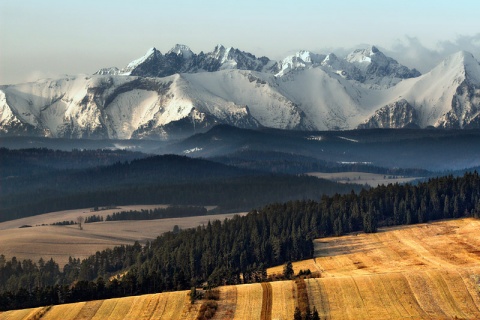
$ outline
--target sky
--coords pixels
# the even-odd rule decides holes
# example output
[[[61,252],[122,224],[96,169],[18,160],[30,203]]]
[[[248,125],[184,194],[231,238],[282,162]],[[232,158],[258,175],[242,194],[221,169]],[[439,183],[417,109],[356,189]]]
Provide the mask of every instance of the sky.
[[[447,55],[460,50],[471,51],[479,60],[480,54],[480,0],[435,1],[415,0],[392,1],[388,0],[338,0],[334,1],[312,0],[285,1],[277,0],[245,0],[241,1],[193,0],[170,1],[158,0],[81,0],[0,0],[0,84],[12,84],[68,74],[90,74],[103,67],[124,67],[131,61],[144,55],[149,48],[154,47],[165,53],[177,43],[188,45],[195,53],[212,51],[218,43],[272,59],[279,60],[299,50],[309,50],[319,54],[332,52],[344,54],[353,49],[367,44],[376,45],[386,54],[408,66],[426,72]]]

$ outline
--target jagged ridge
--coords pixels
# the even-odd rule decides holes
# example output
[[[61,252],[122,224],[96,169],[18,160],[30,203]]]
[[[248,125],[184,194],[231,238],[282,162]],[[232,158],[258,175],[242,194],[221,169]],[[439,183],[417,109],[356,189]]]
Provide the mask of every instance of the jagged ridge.
[[[218,45],[213,52],[196,54],[185,45],[177,45],[165,54],[152,47],[145,56],[130,62],[124,69],[106,68],[100,70],[93,76],[81,76],[43,80],[32,83],[0,87],[0,131],[4,134],[36,135],[77,138],[142,138],[169,139],[182,137],[206,130],[220,123],[246,128],[270,127],[283,129],[318,130],[365,128],[399,128],[408,126],[454,128],[478,128],[480,124],[480,66],[471,54],[462,52],[452,55],[427,74],[421,75],[414,69],[410,69],[387,57],[375,47],[356,50],[343,59],[333,54],[323,55],[302,51],[277,62],[232,48]]]

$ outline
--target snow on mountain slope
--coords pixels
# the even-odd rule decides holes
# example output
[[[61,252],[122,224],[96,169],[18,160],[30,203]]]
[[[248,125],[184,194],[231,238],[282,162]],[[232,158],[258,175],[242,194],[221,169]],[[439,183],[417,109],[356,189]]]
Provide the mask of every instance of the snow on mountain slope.
[[[452,102],[457,93],[458,88],[466,79],[466,70],[471,70],[476,74],[479,68],[478,64],[470,54],[466,55],[462,52],[450,56],[431,71],[417,78],[404,80],[396,86],[390,90],[392,96],[405,99],[416,108],[419,117],[420,123],[417,124],[421,127],[432,126],[440,126],[440,119],[452,109]],[[472,58],[474,62],[467,65],[465,63],[465,56]],[[464,100],[465,104],[468,101]]]
[[[220,72],[210,73],[186,74],[182,75],[190,85],[190,94],[194,97],[195,105],[218,117],[221,117],[224,109],[238,108],[239,106],[248,108],[248,112],[263,126],[286,129],[310,129],[314,128],[306,120],[300,109],[292,102],[276,91],[274,76],[251,71],[225,70]]]
[[[310,120],[313,124],[313,128],[320,130],[346,129],[351,128],[357,124],[359,120],[364,118],[368,111],[368,107],[362,102],[362,93],[365,93],[365,89],[359,87],[357,88],[341,76],[335,73],[330,73],[318,68],[313,68],[284,77],[278,79],[278,84],[281,92],[292,101],[295,101],[298,106],[305,114],[306,118]]]
[[[374,47],[353,51],[345,60],[333,55],[318,55],[303,50],[278,63],[232,48],[217,46],[213,52],[196,54],[185,45],[177,45],[164,55],[154,48],[122,69],[108,68],[99,71],[102,75],[87,76],[82,75],[9,86],[0,86],[0,132],[7,134],[27,134],[76,138],[143,138],[170,139],[204,131],[216,124],[227,124],[245,128],[269,127],[283,129],[314,130],[328,130],[379,127],[433,126],[448,128],[480,128],[480,65],[470,53],[460,52],[449,57],[428,73],[420,76],[416,70],[411,70],[386,56]]]
[[[44,130],[47,136],[57,136],[57,132],[64,127],[69,125],[77,127],[81,129],[89,127],[94,131],[98,125],[98,116],[87,107],[80,110],[76,107],[87,94],[87,84],[92,79],[87,76],[79,76],[56,80],[45,80],[13,86],[8,86],[2,89],[6,97],[5,105],[10,106],[11,112],[15,115],[17,119],[26,124]]]
[[[382,89],[386,87],[390,87],[395,85],[403,79],[419,77],[420,73],[415,69],[410,69],[400,64],[395,60],[386,56],[374,46],[371,46],[364,49],[359,49],[355,50],[347,56],[345,60],[360,70],[363,74],[364,78],[362,82],[374,89]]]
[[[377,90],[377,96],[369,94],[375,111],[403,100],[407,101],[413,108],[416,114],[414,124],[420,127],[432,126],[450,128],[463,128],[471,123],[473,127],[480,111],[480,65],[471,54],[464,52],[459,52],[448,57],[431,71],[417,78],[406,79],[400,82],[395,86],[385,90]],[[404,126],[410,124],[409,115],[405,120]],[[376,117],[373,113],[370,117]],[[366,118],[365,123],[370,120]]]
[[[187,45],[176,44],[173,48],[168,51],[167,54],[173,53],[177,55],[182,57],[184,59],[189,59],[193,57],[194,55],[194,54]]]
[[[320,65],[325,58],[325,55],[321,55],[312,53],[308,51],[303,50],[287,57],[280,62],[278,68],[280,69],[276,76],[279,77],[283,76],[294,70],[309,68]]]

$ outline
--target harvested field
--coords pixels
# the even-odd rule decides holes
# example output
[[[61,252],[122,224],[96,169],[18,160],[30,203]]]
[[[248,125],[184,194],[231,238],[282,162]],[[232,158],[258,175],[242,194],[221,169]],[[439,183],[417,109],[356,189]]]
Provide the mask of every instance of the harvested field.
[[[87,217],[94,214],[104,216],[120,211],[148,209],[163,207],[166,205],[150,205],[138,206],[126,206],[114,209],[92,212],[88,209],[71,210],[51,213],[4,222],[0,223],[0,253],[5,255],[8,260],[14,256],[19,260],[30,259],[36,262],[42,257],[45,261],[52,258],[58,263],[61,269],[67,263],[70,256],[83,259],[99,251],[119,245],[133,244],[136,240],[141,243],[154,239],[162,233],[172,230],[175,224],[184,229],[208,223],[209,220],[222,220],[233,217],[234,214],[227,214],[200,216],[195,217],[132,221],[114,221],[83,224],[83,230],[79,230],[78,226],[73,225],[63,226],[51,226],[47,224],[67,220],[75,220],[79,216]],[[23,225],[31,225],[31,228],[18,228]]]
[[[305,280],[311,308],[316,307],[320,316],[332,319],[400,319],[404,318],[425,319],[480,319],[480,292],[475,288],[474,276],[480,274],[480,240],[480,221],[472,219],[461,219],[382,229],[376,234],[365,234],[361,233],[315,240],[315,270],[322,270],[322,278]],[[295,273],[311,264],[312,260],[293,263]],[[268,273],[279,271],[272,268]]]
[[[34,319],[35,315],[39,314],[46,308],[42,307],[38,307],[40,308],[25,309],[21,310],[17,310],[2,312],[0,312],[0,319],[3,320],[21,320]]]
[[[276,281],[270,283],[272,290],[272,319],[285,320],[289,320],[293,319],[293,315],[297,304],[297,292],[295,284],[293,281]]]
[[[218,308],[215,314],[214,319],[218,319],[225,320],[232,319],[234,315],[236,310],[237,300],[237,286],[225,286],[220,288],[219,289],[220,293],[220,297],[218,301]]]
[[[296,272],[309,266],[322,271],[322,277],[306,279],[302,282],[286,281],[220,287],[220,298],[214,319],[293,319],[294,308],[301,302],[308,301],[311,311],[315,307],[322,319],[480,319],[480,236],[480,220],[461,219],[410,226],[381,229],[375,234],[354,234],[341,237],[333,237],[315,240],[316,258],[292,264]],[[202,299],[191,306],[187,291],[182,291],[99,301],[83,302],[78,304],[12,311],[0,313],[0,319],[26,319],[43,314],[42,319],[72,319],[196,319]],[[302,297],[306,291],[308,299]],[[269,270],[278,270],[281,266]]]
[[[198,301],[192,306],[188,297],[188,291],[181,291],[177,292],[173,292],[103,300],[76,303],[53,306],[47,310],[44,308],[17,310],[0,313],[0,319],[5,320],[10,319],[15,320],[26,319],[30,319],[37,315],[43,311],[44,313],[41,319],[51,320],[60,319],[64,320],[75,319],[136,319],[163,319],[167,320],[174,319],[195,319],[198,313],[199,305]]]
[[[255,284],[249,284],[241,285],[237,286],[237,303],[235,313],[233,319],[261,319],[263,300],[263,289],[261,284],[257,283]]]
[[[272,319],[272,287],[270,283],[266,282],[265,283],[261,283],[262,287],[262,291],[263,295],[262,300],[262,304],[261,319],[270,320]]]

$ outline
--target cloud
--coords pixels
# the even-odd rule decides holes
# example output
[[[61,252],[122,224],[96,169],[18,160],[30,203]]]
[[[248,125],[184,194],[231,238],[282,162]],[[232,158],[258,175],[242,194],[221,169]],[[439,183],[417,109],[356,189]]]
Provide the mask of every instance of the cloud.
[[[33,71],[28,73],[26,77],[25,78],[26,82],[34,82],[41,79],[54,78],[59,78],[61,75],[57,73],[44,71],[40,70],[35,70]]]
[[[386,49],[385,54],[395,59],[401,63],[409,67],[414,67],[423,73],[429,71],[448,56],[462,50],[470,52],[479,60],[480,56],[480,33],[472,36],[460,35],[454,40],[439,41],[434,48],[429,48],[422,43],[418,38],[406,36],[404,40],[400,40],[390,49]]]

